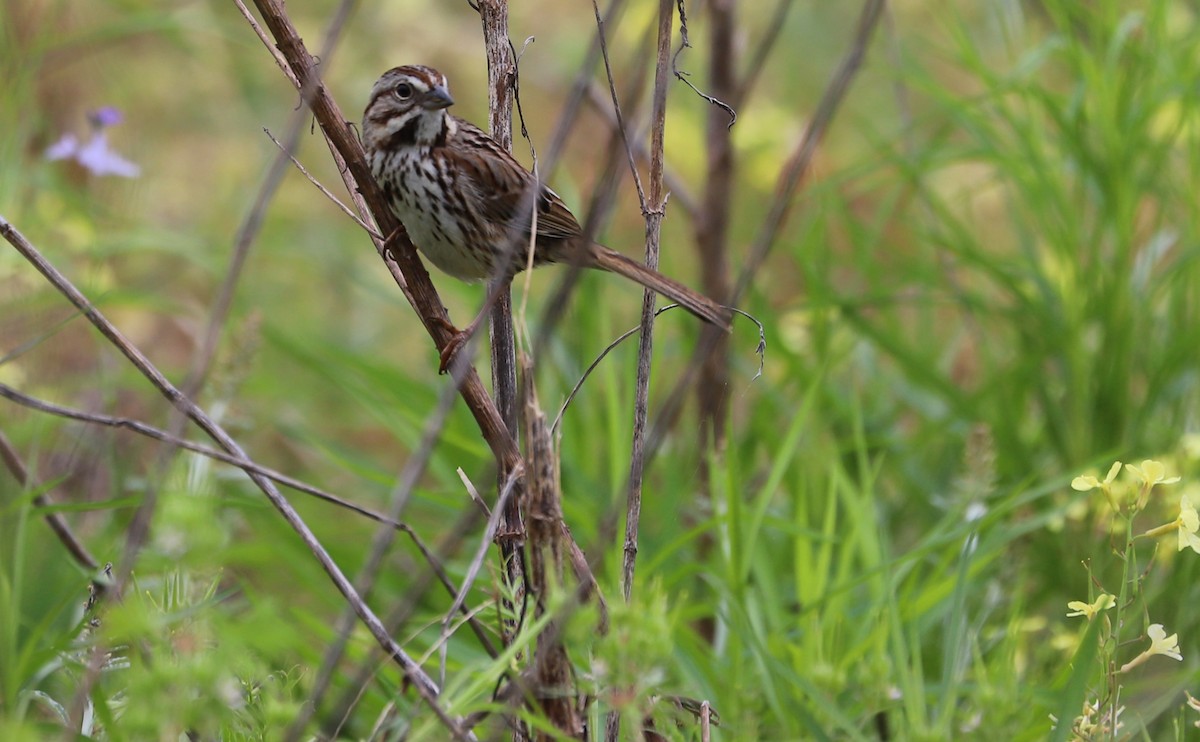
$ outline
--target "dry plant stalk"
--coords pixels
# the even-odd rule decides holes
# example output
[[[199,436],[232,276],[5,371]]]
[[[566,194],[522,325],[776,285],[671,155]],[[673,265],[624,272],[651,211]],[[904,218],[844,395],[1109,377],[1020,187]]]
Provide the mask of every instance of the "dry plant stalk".
[[[505,150],[512,151],[512,111],[514,96],[513,85],[517,72],[509,40],[507,0],[480,0],[478,7],[483,30],[489,77],[490,134]],[[503,419],[511,432],[517,428],[516,348],[512,311],[511,285],[507,278],[500,277],[501,285],[492,284],[488,292],[495,297],[490,317],[493,393]],[[498,537],[503,570],[509,589],[505,592],[519,601],[528,588],[524,583],[524,556],[520,547],[524,540],[524,527],[521,516],[525,484],[519,480],[513,495],[504,509]],[[503,487],[513,470],[502,461],[497,474],[497,487]],[[517,627],[512,622],[504,621],[501,634],[506,645],[512,639]]]
[[[161,371],[108,320],[105,316],[12,225],[0,216],[0,236],[7,241],[61,293],[178,410],[185,415],[228,453],[240,459],[249,459],[244,451],[231,436],[203,410],[171,383]],[[422,698],[456,740],[474,739],[474,735],[464,729],[461,720],[451,716],[438,703],[439,688],[417,663],[394,641],[379,619],[360,597],[351,584],[303,520],[270,479],[255,471],[247,470],[249,477],[303,541],[378,643],[397,663]],[[72,704],[69,723],[72,729],[78,727],[89,691],[100,671],[105,653],[98,645],[90,654],[85,679]],[[132,550],[141,546],[147,534],[131,526],[122,563],[124,574],[118,573],[115,582],[118,595],[132,568]]]
[[[545,598],[564,584],[563,555],[563,539],[566,535],[563,526],[558,456],[533,384],[532,365],[527,356],[522,355],[522,427],[526,444],[527,488],[526,511],[530,570],[529,590],[534,602],[535,618],[545,614]],[[574,677],[568,654],[562,642],[561,624],[567,617],[562,615],[549,622],[538,638],[534,659],[535,692],[542,711],[561,733],[577,739],[584,734],[585,711],[574,687]],[[540,732],[536,739],[549,741],[556,738]]]
[[[382,242],[376,242],[377,250],[439,349],[444,349],[451,339],[450,324],[443,305],[416,251],[371,175],[361,144],[348,123],[348,119],[334,101],[322,82],[317,64],[288,17],[281,0],[255,0],[255,4],[290,72],[289,79],[302,91],[311,90],[310,106],[321,130],[325,136],[352,199],[361,213],[371,213],[382,235],[391,235],[391,249],[387,250]],[[461,395],[502,468],[511,471],[518,470],[522,465],[518,449],[503,418],[472,367],[454,369],[453,373]]]

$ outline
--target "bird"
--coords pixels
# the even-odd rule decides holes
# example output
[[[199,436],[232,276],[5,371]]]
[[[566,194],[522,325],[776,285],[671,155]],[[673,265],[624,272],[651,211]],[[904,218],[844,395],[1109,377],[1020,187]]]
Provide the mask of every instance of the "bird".
[[[531,227],[536,213],[532,266],[559,263],[603,270],[621,275],[672,300],[706,322],[728,330],[731,313],[726,307],[670,278],[597,242],[585,240],[580,224],[558,194],[546,186],[483,130],[448,112],[454,101],[445,75],[425,65],[405,65],[386,70],[373,86],[362,120],[362,138],[370,169],[391,208],[420,252],[443,272],[468,283],[496,278],[509,279],[527,267]],[[450,354],[473,332],[482,315],[463,331]],[[450,357],[443,350],[442,371]]]

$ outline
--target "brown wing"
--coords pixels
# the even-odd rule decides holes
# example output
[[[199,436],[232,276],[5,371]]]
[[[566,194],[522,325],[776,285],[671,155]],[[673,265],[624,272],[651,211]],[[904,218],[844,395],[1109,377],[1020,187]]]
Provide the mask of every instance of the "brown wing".
[[[456,138],[462,146],[449,147],[456,162],[458,172],[474,189],[480,216],[495,225],[502,226],[509,237],[528,234],[530,219],[530,190],[535,184],[534,177],[482,130],[460,119]],[[544,185],[539,184],[537,205],[537,243],[541,245],[570,240],[581,235],[582,231],[578,222],[556,193]]]

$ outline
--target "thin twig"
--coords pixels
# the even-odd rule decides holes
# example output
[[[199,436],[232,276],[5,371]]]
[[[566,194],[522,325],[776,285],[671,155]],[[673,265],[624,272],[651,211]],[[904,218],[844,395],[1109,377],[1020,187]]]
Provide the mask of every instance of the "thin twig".
[[[60,513],[48,510],[44,515],[45,521],[77,563],[89,570],[96,570],[99,566],[94,558],[72,530]],[[19,484],[26,490],[37,490],[41,487],[31,480],[21,458],[1,429],[0,432],[0,459]],[[53,507],[54,503],[46,492],[41,492],[33,497],[34,504],[40,508],[49,509]]]
[[[623,596],[627,604],[631,601],[636,560],[643,484],[646,464],[645,448],[648,413],[649,385],[653,354],[653,337],[656,297],[655,292],[646,289],[643,298],[636,380],[631,453],[626,498],[626,514],[621,581]],[[659,7],[656,61],[653,94],[649,179],[649,202],[642,200],[646,239],[646,265],[655,270],[658,266],[661,226],[667,199],[663,176],[664,164],[666,103],[668,88],[671,40],[674,11],[672,0],[660,0]],[[620,715],[613,710],[606,717],[606,739],[615,742],[619,735]]]
[[[286,59],[250,12],[242,0],[234,0],[240,12],[274,60],[281,71],[293,84],[298,90],[301,86],[295,74],[289,66]]]
[[[151,383],[175,408],[181,411],[226,451],[242,459],[249,458],[232,437],[193,402],[182,394],[112,323],[107,320],[80,291],[43,257],[25,237],[0,215],[0,234],[91,322]],[[450,717],[437,701],[440,689],[391,637],[377,617],[358,595],[348,580],[299,515],[269,479],[255,472],[249,472],[250,477],[287,522],[297,533],[348,602],[354,605],[358,614],[377,641],[399,665],[423,699],[457,739],[467,739],[471,736],[462,730],[458,719]]]
[[[128,430],[136,433],[244,470],[261,475],[299,492],[304,493],[398,529],[411,530],[405,524],[277,471],[250,460],[228,454],[217,449],[174,436],[168,432],[137,420],[81,411],[58,405],[26,395],[4,384],[0,384],[0,397],[37,411],[83,422]]]
[[[775,10],[768,24],[766,35],[755,44],[754,54],[731,101],[735,108],[739,108],[743,106],[757,84],[769,56],[781,36],[788,14],[794,4],[794,0],[778,0]]]
[[[639,333],[643,327],[639,325],[629,329],[610,342],[591,362],[577,381],[563,402],[555,419],[550,428],[551,433],[556,433],[559,426],[567,409],[581,390],[586,381],[608,354],[629,338]],[[679,307],[679,304],[669,304],[656,310],[655,317],[669,310]]]
[[[860,14],[851,47],[835,72],[806,129],[793,152],[784,165],[777,179],[774,198],[737,281],[730,303],[735,304],[744,293],[774,244],[790,213],[793,197],[803,175],[807,172],[818,145],[845,97],[865,57],[868,46],[881,17],[886,0],[866,0]]]
[[[637,549],[637,540],[640,518],[642,487],[646,463],[644,447],[648,416],[649,384],[653,353],[653,334],[656,294],[647,289],[644,293],[638,355],[631,457],[628,483],[622,586],[626,603],[631,600]],[[651,208],[645,211],[646,227],[646,265],[657,270],[662,221],[667,199],[663,176],[665,153],[665,123],[670,51],[674,10],[671,0],[659,0],[658,48],[653,99],[649,176]]]
[[[688,186],[680,176],[671,168],[664,164],[664,180],[671,195],[672,204],[680,207],[692,221],[699,216],[699,210],[695,199],[691,194]],[[594,82],[588,82],[586,100],[615,134],[619,124],[612,110],[608,104],[608,99]],[[633,137],[631,144],[636,158],[644,164],[649,163],[649,154],[645,145],[639,137]]]
[[[677,65],[678,58],[684,49],[691,48],[689,39],[686,13],[684,0],[677,0],[677,4],[680,21],[680,28],[681,42],[679,47],[671,58],[671,70],[674,76],[711,105],[721,109],[728,115],[729,121],[726,128],[731,129],[737,120],[737,112],[731,105],[714,96],[703,92],[688,79],[690,73],[680,70]]]
[[[365,507],[250,460],[242,459],[212,448],[183,439],[173,438],[166,432],[139,421],[70,409],[25,395],[4,384],[0,384],[0,397],[38,411],[84,422],[128,430],[248,471],[253,471],[301,493],[308,494],[384,525],[389,533],[394,529],[406,534],[433,572],[453,596],[458,588],[451,581],[442,564],[412,527],[400,520],[401,513],[394,509],[386,515]],[[92,558],[69,532],[67,536],[71,543],[64,542],[75,556],[76,549],[83,550],[77,558],[83,566],[97,568],[84,561]],[[492,656],[498,654],[482,628],[473,622],[472,626],[486,651]],[[0,457],[10,464],[9,455],[16,456],[0,431]],[[35,499],[35,503],[43,507],[53,507],[52,501]],[[453,400],[453,386],[446,386],[450,391],[444,395]],[[58,513],[48,513],[47,518],[59,518]],[[420,460],[419,455],[409,461]],[[25,475],[22,466],[19,474]]]
[[[359,139],[347,123],[347,119],[324,86],[317,86],[310,104],[353,201],[361,209],[360,214],[370,213],[378,227],[378,233],[389,235],[389,244],[376,242],[376,247],[393,277],[412,305],[439,350],[443,350],[453,337],[444,307],[411,243],[372,177]],[[498,462],[511,469],[520,467],[520,455],[512,436],[474,369],[468,368],[456,379],[461,394]],[[263,19],[292,73],[289,77],[303,88],[319,78],[315,62],[287,16],[281,0],[254,0]]]
[[[626,129],[617,93],[606,41],[604,26],[596,0],[592,0],[598,38],[613,106],[614,114],[618,122],[617,129],[621,134],[625,146],[628,162],[643,213],[647,211],[647,202],[646,197],[630,144],[626,136]]]
[[[844,98],[860,67],[873,33],[882,14],[884,0],[865,0],[851,45],[823,94],[813,118],[799,141],[793,154],[782,168],[777,180],[776,191],[769,212],[745,262],[728,304],[735,306],[748,288],[774,244],[783,225],[802,175],[806,172],[818,144]],[[686,395],[697,377],[698,371],[715,347],[713,339],[702,337],[691,358],[664,404],[649,438],[647,455],[651,457],[656,453],[681,412]],[[760,350],[764,346],[760,338]]]
[[[443,636],[448,635],[451,618],[464,606],[466,597],[481,569],[489,548],[496,536],[502,513],[509,503],[510,498],[516,490],[518,478],[515,473],[504,482],[496,505],[493,509],[484,532],[480,537],[479,544],[466,572],[458,593],[447,611],[443,620]]]
[[[381,241],[385,238],[377,232],[322,184],[305,167],[292,153],[292,149],[286,147],[278,141],[265,126],[263,130],[268,137],[290,160],[295,167],[336,206],[374,239]]]
[[[398,477],[389,498],[388,519],[399,520],[433,454],[456,396],[456,388],[451,384],[443,387],[433,413],[427,418],[418,448],[408,459]],[[355,621],[354,611],[347,609],[339,619],[335,632],[335,638],[327,648],[308,699],[284,736],[284,740],[296,740],[302,737],[308,722],[317,711],[340,663]],[[394,539],[394,532],[389,529],[379,529],[374,536],[367,558],[354,583],[360,594],[366,596],[371,593],[387,552]],[[489,656],[496,657],[498,652],[467,606],[460,606],[469,624]],[[455,590],[433,555],[422,549],[453,595]]]

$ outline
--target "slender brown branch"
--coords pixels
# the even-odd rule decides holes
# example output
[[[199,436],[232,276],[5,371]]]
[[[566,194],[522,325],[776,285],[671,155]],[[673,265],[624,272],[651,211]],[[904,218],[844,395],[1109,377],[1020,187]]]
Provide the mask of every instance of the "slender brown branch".
[[[4,384],[0,384],[0,397],[37,411],[87,423],[123,429],[133,432],[250,472],[256,473],[297,491],[312,496],[356,513],[375,521],[411,533],[411,528],[399,521],[357,504],[253,461],[228,454],[217,449],[180,438],[153,426],[131,419],[81,411],[58,405],[26,395]]]
[[[730,101],[735,108],[740,108],[750,96],[759,79],[769,57],[780,37],[790,10],[794,4],[794,0],[778,0],[775,10],[767,26],[766,35],[755,44],[754,54],[737,88]]]
[[[681,208],[693,222],[699,216],[699,208],[686,183],[673,169],[664,164],[664,180],[671,195],[672,204]],[[609,104],[608,99],[593,81],[587,87],[586,100],[616,135],[618,122]],[[644,164],[648,164],[650,158],[646,146],[639,137],[633,137],[631,143],[636,159]]]
[[[506,150],[512,150],[512,113],[517,70],[509,40],[507,0],[480,0],[479,7],[488,66],[490,135]],[[495,297],[490,316],[493,393],[508,432],[517,437],[517,389],[516,348],[512,309],[511,281],[501,274],[490,283],[489,295]],[[527,588],[523,577],[525,570],[522,549],[524,529],[521,512],[524,486],[512,479],[513,469],[502,463],[497,472],[497,491],[516,490],[515,496],[501,498],[504,506],[496,505],[502,521],[499,540],[501,564],[509,594],[522,595]],[[516,625],[502,619],[501,634],[506,644],[514,637]],[[528,207],[536,220],[535,190],[530,190]],[[526,734],[518,722],[515,737],[522,738]],[[447,631],[452,611],[447,616],[443,632]],[[465,580],[459,597],[465,593],[469,580]],[[524,249],[514,244],[513,249]]]
[[[632,595],[638,545],[643,480],[647,461],[645,451],[648,412],[649,385],[653,354],[653,336],[656,296],[651,290],[645,290],[643,300],[636,380],[631,454],[626,499],[626,511],[621,582],[624,600],[628,603]],[[660,0],[659,7],[656,62],[653,93],[648,200],[643,198],[642,205],[645,222],[646,264],[656,270],[658,265],[662,221],[667,201],[663,178],[664,162],[666,104],[669,80],[671,43],[674,8],[672,0]],[[619,738],[620,716],[614,709],[606,717],[606,739],[614,742]]]
[[[390,244],[376,243],[376,247],[392,275],[416,311],[439,351],[444,349],[453,336],[443,305],[409,239],[388,207],[381,191],[371,176],[361,144],[341,111],[319,79],[316,63],[288,18],[281,0],[254,0],[265,24],[301,90],[316,82],[310,104],[319,126],[326,137],[339,171],[343,176],[351,198],[363,213],[369,212],[373,217],[379,234],[392,235]],[[487,393],[474,369],[466,368],[461,378],[455,377],[462,396],[498,461],[510,470],[521,467],[520,453],[497,408]]]
[[[174,407],[182,412],[226,451],[242,459],[248,458],[238,444],[196,404],[186,397],[110,322],[87,299],[82,293],[42,256],[24,236],[0,215],[0,234],[89,320],[105,338],[129,360]],[[457,739],[467,739],[471,736],[462,730],[460,721],[449,716],[436,700],[440,689],[391,637],[377,617],[358,595],[348,580],[299,515],[269,479],[255,472],[248,472],[250,477],[310,550],[347,601],[355,607],[360,618],[378,642],[397,663],[423,699]]]
[[[860,67],[873,33],[882,14],[885,0],[865,0],[850,48],[835,72],[818,105],[816,113],[778,176],[775,194],[769,212],[745,262],[729,301],[729,305],[736,305],[751,283],[774,244],[785,221],[801,177],[807,170],[817,146],[845,97]],[[681,412],[687,393],[714,347],[714,341],[703,337],[664,404],[649,438],[648,456],[653,457]]]
[[[860,14],[851,47],[835,72],[810,121],[793,152],[784,165],[777,179],[774,198],[745,262],[731,298],[734,304],[742,296],[773,246],[789,215],[794,195],[803,176],[808,170],[817,147],[845,97],[865,57],[870,41],[883,13],[886,0],[866,0]]]
[[[594,84],[592,80],[593,70],[600,59],[602,35],[597,34],[591,42],[561,109],[557,123],[546,148],[543,164],[543,170],[547,179],[551,178],[576,120],[581,105],[589,94]],[[616,22],[624,8],[625,0],[610,0],[603,14],[602,24],[609,25]]]
[[[77,563],[89,570],[95,570],[100,566],[78,537],[74,533],[60,513],[49,511],[44,514],[45,521]],[[39,485],[32,481],[21,458],[1,429],[0,432],[0,459],[19,484],[27,490],[39,490]],[[34,504],[40,508],[51,508],[54,504],[47,493],[39,493],[33,497]]]
[[[398,521],[425,471],[440,438],[456,395],[454,386],[445,386],[441,392],[434,412],[427,418],[419,447],[406,462],[391,492],[387,518]],[[344,654],[355,620],[354,611],[347,609],[339,619],[335,632],[335,639],[327,648],[308,700],[285,734],[285,740],[296,740],[302,737],[309,721],[320,705]],[[394,530],[381,528],[376,532],[366,561],[354,582],[361,595],[366,596],[370,594],[384,562],[384,558],[394,539]],[[498,652],[470,609],[464,605],[459,605],[460,610],[488,655],[496,658]],[[439,562],[422,544],[421,552],[453,596],[457,590]]]
[[[645,435],[647,430],[649,385],[653,353],[653,329],[657,296],[653,291],[644,290],[635,397],[631,459],[627,495],[626,525],[622,579],[623,594],[627,602],[631,599],[637,550],[637,539],[640,516],[643,478],[645,470]],[[659,0],[658,50],[653,98],[649,179],[649,201],[652,208],[645,210],[646,228],[646,264],[657,270],[660,246],[661,226],[667,200],[663,175],[664,167],[666,100],[669,81],[671,40],[674,11],[672,0]]]
[[[490,135],[507,151],[512,151],[512,113],[517,69],[512,55],[508,32],[508,15],[507,0],[480,0],[479,6],[488,70],[489,109]],[[493,395],[508,430],[515,436],[517,428],[517,396],[515,343],[510,282],[507,276],[499,275],[492,282],[488,295],[494,295],[490,318]],[[507,517],[506,527],[519,526],[519,516],[515,508]],[[500,483],[506,479],[508,472],[502,467],[498,475]]]
[[[262,28],[242,0],[233,0],[242,15],[268,52],[272,57],[283,74],[299,89],[300,84],[283,55]]]

